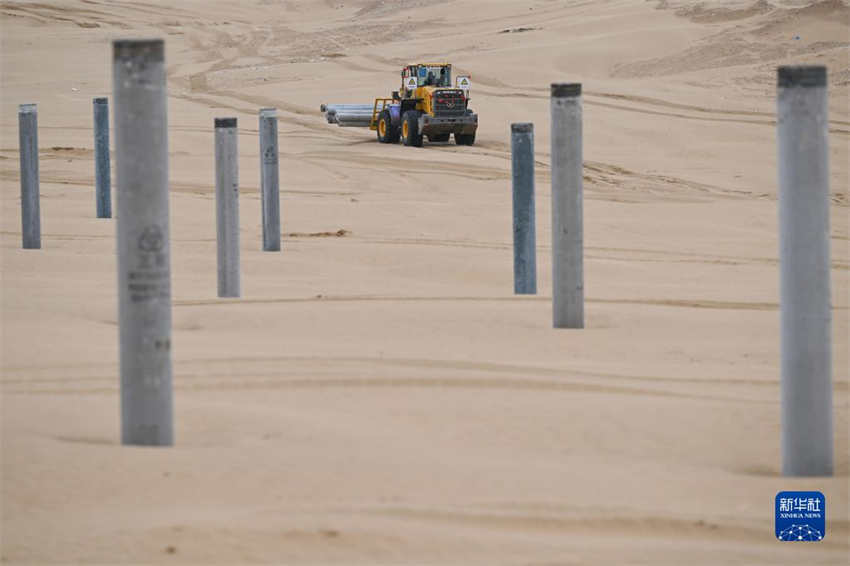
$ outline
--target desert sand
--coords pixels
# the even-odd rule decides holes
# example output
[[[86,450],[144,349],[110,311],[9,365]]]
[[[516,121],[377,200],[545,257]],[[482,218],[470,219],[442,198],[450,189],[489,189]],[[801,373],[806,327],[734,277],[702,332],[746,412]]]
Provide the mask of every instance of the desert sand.
[[[2,182],[2,561],[10,563],[569,564],[844,564],[850,552],[848,505],[848,188],[850,137],[850,6],[838,0],[618,1],[485,0],[42,1],[0,3],[0,178]],[[115,220],[95,219],[91,98],[111,95],[111,40],[135,37],[164,37],[168,72],[176,442],[173,448],[121,447],[119,425]],[[779,339],[775,85],[777,65],[821,63],[829,68],[835,448],[834,478],[785,478],[780,475]],[[478,142],[471,147],[432,143],[420,149],[378,144],[372,131],[329,126],[319,112],[319,103],[364,103],[397,89],[404,63],[437,59],[472,77],[471,105],[479,114]],[[584,84],[586,330],[551,329],[549,83],[567,81]],[[213,118],[239,118],[243,299],[216,298]],[[536,124],[538,296],[513,296],[509,127],[520,120]],[[279,108],[283,252],[261,250],[257,114],[260,107]],[[21,250],[17,104],[38,103],[43,250]],[[822,490],[827,496],[828,535],[821,543],[787,544],[773,538],[773,501],[778,490]]]

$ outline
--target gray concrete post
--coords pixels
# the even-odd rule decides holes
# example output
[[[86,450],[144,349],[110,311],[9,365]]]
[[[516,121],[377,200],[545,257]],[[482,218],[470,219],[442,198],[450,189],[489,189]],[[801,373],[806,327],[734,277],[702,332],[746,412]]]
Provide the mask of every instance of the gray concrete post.
[[[96,213],[98,218],[111,218],[111,179],[109,135],[109,119],[108,98],[93,98],[94,134],[96,193]]]
[[[778,68],[778,151],[780,244],[782,463],[783,474],[791,476],[820,476],[833,474],[832,384],[829,223],[828,115],[826,68],[822,66],[792,66]]]
[[[552,204],[552,246],[553,324],[555,328],[584,328],[583,241],[583,180],[581,84],[569,83],[556,83],[551,85],[550,109],[551,113],[551,182]]]
[[[513,217],[514,271],[514,290],[516,294],[537,294],[536,276],[536,248],[534,156],[534,132],[532,123],[513,123],[511,127]]]
[[[37,108],[36,104],[21,104],[19,108],[19,147],[20,169],[22,230],[22,248],[27,249],[41,249],[39,165],[38,144]]]
[[[263,251],[279,251],[281,247],[279,180],[278,147],[278,134],[276,108],[265,108],[260,110],[259,119],[259,125],[261,172],[261,189],[263,236]]]
[[[240,297],[240,272],[238,179],[237,118],[215,118],[216,198],[217,240],[218,297]]]
[[[167,98],[163,40],[118,40],[113,43],[113,84],[116,163],[117,241],[118,263],[122,437],[122,444],[147,445],[173,445],[172,402],[171,321],[167,114]]]

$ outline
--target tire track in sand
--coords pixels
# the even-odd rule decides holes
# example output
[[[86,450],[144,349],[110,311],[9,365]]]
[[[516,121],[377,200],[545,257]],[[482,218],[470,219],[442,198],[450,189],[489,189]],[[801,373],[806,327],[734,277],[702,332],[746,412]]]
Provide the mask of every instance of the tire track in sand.
[[[178,391],[258,391],[339,388],[353,389],[398,388],[470,389],[525,391],[548,391],[552,392],[661,397],[697,401],[713,401],[725,403],[762,404],[775,404],[775,402],[746,399],[739,396],[708,395],[676,392],[667,390],[591,383],[587,381],[544,380],[538,379],[476,377],[395,378],[391,377],[335,377],[281,378],[278,374],[240,375],[235,377],[230,373],[217,376],[205,375],[193,382],[186,382],[180,373],[175,373],[173,380],[173,388]],[[38,395],[87,395],[118,394],[119,386],[113,378],[109,386],[57,387],[43,387],[3,386],[3,394]]]
[[[272,372],[262,369],[269,367],[282,368],[294,375],[325,371],[329,368],[357,368],[353,373],[378,367],[464,372],[481,372],[511,375],[521,374],[544,379],[550,378],[562,379],[566,376],[589,377],[612,381],[627,381],[646,384],[688,384],[762,386],[776,387],[779,383],[778,379],[750,379],[719,377],[702,378],[696,377],[677,377],[625,374],[570,367],[563,368],[509,363],[443,359],[336,356],[315,356],[283,355],[282,356],[209,358],[179,360],[176,365],[176,372],[182,380],[201,380],[212,377],[285,377],[284,373],[279,368]],[[112,370],[102,376],[80,375],[57,377],[22,377],[35,371],[49,371],[68,368],[51,367],[37,368],[17,366],[6,367],[6,376],[0,378],[0,384],[13,385],[37,383],[110,382],[116,380]],[[103,372],[106,368],[88,365],[74,370]],[[837,382],[837,388],[847,390],[847,382]],[[244,371],[226,371],[235,365]],[[9,371],[16,373],[9,377]]]
[[[295,297],[239,299],[178,299],[173,301],[174,307],[230,306],[249,304],[319,303],[324,302],[328,303],[373,302],[525,302],[551,301],[551,297],[539,295],[531,297],[499,296],[386,296],[375,295],[319,295],[311,297]],[[700,299],[674,299],[630,298],[622,299],[586,298],[586,302],[604,304],[627,304],[643,306],[652,306],[682,308],[732,310],[750,310],[767,311],[778,310],[778,303],[768,302],[729,301]],[[846,310],[848,307],[834,307],[832,308]]]
[[[437,524],[443,527],[468,528],[527,533],[555,533],[617,537],[627,536],[666,540],[683,537],[689,539],[730,540],[768,545],[776,544],[772,538],[764,536],[763,529],[736,523],[718,523],[697,519],[681,519],[667,516],[611,514],[615,516],[596,516],[576,513],[570,514],[518,512],[519,511],[488,512],[449,507],[422,507],[382,506],[352,510],[356,514],[377,515],[399,520]],[[842,542],[836,542],[830,547],[843,548]]]

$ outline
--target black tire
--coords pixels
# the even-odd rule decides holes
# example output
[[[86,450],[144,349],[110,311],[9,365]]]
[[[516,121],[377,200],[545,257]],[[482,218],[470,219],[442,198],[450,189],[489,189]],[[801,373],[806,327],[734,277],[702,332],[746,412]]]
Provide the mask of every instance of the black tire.
[[[402,130],[401,137],[402,141],[405,146],[421,147],[423,143],[423,136],[419,133],[418,126],[419,112],[415,110],[409,110],[402,115]]]
[[[475,141],[475,131],[471,134],[461,134],[455,133],[454,135],[456,145],[473,145]]]
[[[392,124],[390,111],[385,109],[378,115],[377,134],[377,138],[380,143],[397,143],[400,136],[400,128]]]
[[[431,142],[445,142],[449,141],[450,135],[449,133],[446,133],[442,134],[429,135],[427,139]]]

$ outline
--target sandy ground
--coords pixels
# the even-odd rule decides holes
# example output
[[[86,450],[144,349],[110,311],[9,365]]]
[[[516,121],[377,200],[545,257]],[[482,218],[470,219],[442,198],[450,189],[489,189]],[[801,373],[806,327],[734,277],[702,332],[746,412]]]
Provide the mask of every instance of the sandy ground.
[[[0,2],[2,250],[2,560],[9,563],[610,564],[844,564],[848,556],[848,192],[850,7],[839,1],[571,1],[409,0],[104,2]],[[176,439],[172,449],[120,447],[119,433],[114,221],[94,219],[91,98],[111,94],[111,39],[141,36],[166,39],[169,93]],[[798,62],[824,63],[830,72],[836,475],[831,478],[791,479],[779,475],[779,371],[775,67]],[[367,102],[398,87],[398,71],[406,61],[445,59],[473,77],[472,105],[481,117],[477,145],[431,144],[421,149],[378,145],[372,132],[327,125],[317,110],[321,102]],[[584,87],[587,330],[551,329],[548,84],[578,80]],[[216,299],[213,148],[213,117],[239,117],[243,300]],[[536,126],[539,297],[512,296],[509,123],[532,120]],[[43,250],[21,251],[16,106],[27,101],[39,104]],[[279,108],[284,252],[261,253],[257,112],[262,105]],[[822,489],[828,500],[828,538],[819,544],[788,545],[773,538],[773,498],[782,489]],[[310,236],[343,229],[342,237]]]

